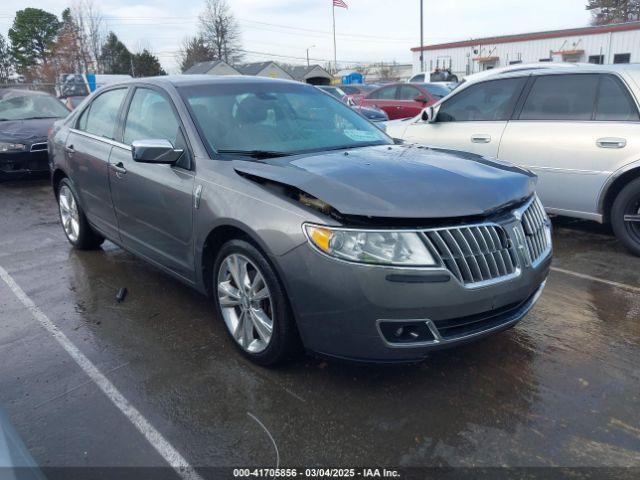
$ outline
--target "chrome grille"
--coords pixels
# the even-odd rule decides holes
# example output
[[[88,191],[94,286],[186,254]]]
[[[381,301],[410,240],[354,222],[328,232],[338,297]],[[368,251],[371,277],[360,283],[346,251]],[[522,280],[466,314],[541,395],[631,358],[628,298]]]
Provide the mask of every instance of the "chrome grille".
[[[501,226],[493,224],[484,224],[475,226],[455,227],[429,230],[424,232],[442,260],[447,269],[461,282],[466,285],[479,284],[510,276],[517,273],[517,265],[516,253],[510,241],[506,232]]]
[[[544,256],[550,248],[549,230],[547,224],[548,218],[540,201],[537,195],[531,203],[523,213],[521,221],[525,236],[527,248],[532,264],[534,264]]]

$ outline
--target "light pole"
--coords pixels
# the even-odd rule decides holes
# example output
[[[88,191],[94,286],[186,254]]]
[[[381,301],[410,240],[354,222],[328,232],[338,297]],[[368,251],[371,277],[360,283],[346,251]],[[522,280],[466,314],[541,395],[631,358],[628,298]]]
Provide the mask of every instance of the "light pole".
[[[309,50],[315,47],[315,45],[309,46],[306,50],[307,66],[309,67],[310,66],[309,57]]]
[[[423,0],[420,0],[420,71],[421,73],[425,71],[424,66],[424,62],[423,39]]]

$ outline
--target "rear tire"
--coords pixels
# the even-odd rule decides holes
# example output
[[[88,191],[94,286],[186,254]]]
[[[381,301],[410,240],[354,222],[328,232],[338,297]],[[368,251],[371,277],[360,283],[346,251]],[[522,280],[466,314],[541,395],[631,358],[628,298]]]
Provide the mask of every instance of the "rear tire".
[[[299,344],[297,329],[283,288],[274,270],[261,252],[248,242],[241,240],[230,240],[221,247],[214,262],[213,272],[213,297],[217,314],[224,322],[230,336],[237,348],[248,358],[255,363],[264,366],[271,366],[287,360],[297,352]]]
[[[640,256],[640,177],[630,182],[620,191],[613,204],[611,212],[611,222],[613,230],[616,236],[625,247],[635,255]]]
[[[83,250],[88,250],[97,248],[104,242],[104,238],[93,230],[88,221],[81,206],[78,201],[78,197],[74,187],[68,178],[63,178],[60,183],[57,190],[56,195],[58,201],[60,218],[64,233],[68,240],[76,249]]]

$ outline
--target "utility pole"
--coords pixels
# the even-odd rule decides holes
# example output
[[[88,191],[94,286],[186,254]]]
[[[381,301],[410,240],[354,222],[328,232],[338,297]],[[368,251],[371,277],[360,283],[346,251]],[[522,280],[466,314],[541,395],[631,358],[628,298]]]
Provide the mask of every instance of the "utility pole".
[[[423,46],[424,41],[423,34],[424,33],[423,28],[423,0],[420,0],[420,73],[425,72],[424,61],[424,55]]]
[[[333,2],[332,5],[333,26],[333,31],[334,51],[334,67],[337,73],[338,70],[337,65],[337,47],[336,40],[335,19],[335,2]]]
[[[312,45],[306,49],[306,54],[307,64],[308,68],[310,66],[309,55],[309,50],[315,47],[315,45]]]

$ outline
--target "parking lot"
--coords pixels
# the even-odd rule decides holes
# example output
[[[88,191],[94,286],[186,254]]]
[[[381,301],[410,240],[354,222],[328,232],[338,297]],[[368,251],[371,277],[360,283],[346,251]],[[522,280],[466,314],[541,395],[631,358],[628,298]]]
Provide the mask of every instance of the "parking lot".
[[[236,351],[207,299],[110,243],[95,252],[72,251],[59,224],[55,202],[47,179],[0,184],[0,266],[6,273],[0,287],[0,402],[37,462],[44,467],[167,466],[166,457],[179,453],[189,467],[353,466],[422,467],[426,466],[537,467],[554,466],[619,467],[640,464],[640,259],[626,252],[604,226],[565,219],[554,219],[554,266],[543,295],[533,311],[515,328],[462,348],[438,352],[417,366],[386,366],[342,364],[306,357],[278,369],[262,369],[244,360]],[[116,294],[122,286],[129,290],[125,301],[117,303]],[[119,395],[105,393],[104,377]],[[178,478],[171,469],[161,471],[169,478]],[[76,348],[82,356],[71,357],[69,349]],[[69,343],[61,342],[56,327]]]

